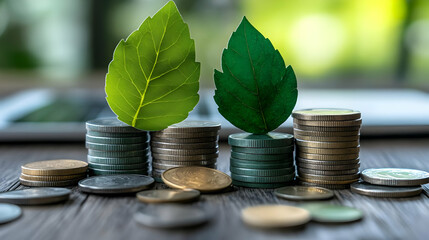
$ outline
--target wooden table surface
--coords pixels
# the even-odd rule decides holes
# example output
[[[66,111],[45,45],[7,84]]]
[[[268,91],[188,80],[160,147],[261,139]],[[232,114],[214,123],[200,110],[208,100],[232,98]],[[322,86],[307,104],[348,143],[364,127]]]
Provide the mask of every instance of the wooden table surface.
[[[43,206],[23,206],[23,217],[11,223],[0,225],[0,240],[23,239],[57,240],[62,239],[101,239],[105,240],[116,239],[152,239],[156,240],[169,239],[285,239],[427,239],[429,232],[429,198],[422,194],[418,197],[394,199],[368,197],[352,193],[348,190],[335,191],[335,198],[326,202],[356,207],[364,211],[365,217],[362,221],[346,224],[324,224],[312,222],[301,228],[269,231],[249,228],[240,221],[240,212],[244,207],[260,204],[282,204],[297,205],[301,203],[279,199],[274,196],[272,190],[236,188],[227,193],[202,195],[199,201],[191,204],[215,210],[215,217],[211,222],[196,228],[172,230],[162,230],[141,226],[133,220],[133,214],[142,204],[133,195],[116,197],[108,197],[84,194],[73,188],[73,192],[69,201],[60,204]],[[83,143],[56,144],[52,143],[42,144],[27,143],[29,144],[0,145],[0,192],[23,188],[18,181],[21,165],[31,161],[66,158],[86,160],[86,150]],[[429,138],[419,138],[417,139],[363,139],[361,145],[361,169],[373,167],[399,167],[414,168],[429,171]],[[229,161],[229,146],[223,142],[217,168],[228,173]],[[155,188],[165,188],[164,184],[157,184]]]

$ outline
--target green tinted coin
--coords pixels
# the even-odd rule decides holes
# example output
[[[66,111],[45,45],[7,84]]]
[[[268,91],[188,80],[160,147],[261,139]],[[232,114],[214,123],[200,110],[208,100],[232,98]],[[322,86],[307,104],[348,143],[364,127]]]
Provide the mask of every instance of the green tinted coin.
[[[111,133],[115,132],[120,133],[136,133],[145,132],[130,126],[127,124],[122,122],[115,117],[110,117],[112,118],[102,118],[91,120],[86,122],[86,127],[88,130],[102,132],[107,132]]]
[[[145,157],[149,153],[149,149],[144,149],[137,151],[102,151],[90,149],[88,149],[88,155],[95,157],[117,158],[120,157]]]
[[[290,182],[276,183],[254,183],[244,182],[233,180],[232,183],[234,186],[250,188],[255,188],[270,189],[277,188],[289,185],[291,184]]]
[[[120,138],[136,137],[140,137],[144,138],[149,139],[149,135],[148,132],[143,131],[141,132],[137,132],[131,133],[133,132],[128,133],[114,132],[101,132],[89,130],[87,130],[87,136],[98,137]]]
[[[352,192],[357,193],[363,195],[375,197],[410,197],[418,195],[422,192],[422,188],[420,186],[402,187],[398,187],[374,185],[369,183],[363,182],[357,182],[352,184],[351,185],[350,187]]]
[[[395,186],[417,186],[429,183],[429,173],[421,170],[400,168],[374,168],[372,169],[366,169],[362,172],[361,176],[364,181],[370,183],[378,185]]]
[[[94,150],[105,151],[136,151],[148,149],[149,145],[149,142],[142,143],[136,144],[103,144],[86,142],[86,148]]]
[[[351,222],[359,220],[363,217],[363,212],[358,209],[346,206],[328,204],[320,203],[313,203],[311,204],[304,204],[299,207],[301,207],[308,210],[310,213],[313,221],[328,223],[344,223]]]
[[[115,158],[97,157],[89,155],[87,157],[89,163],[101,164],[118,165],[136,164],[141,163],[147,163],[150,158],[150,155],[146,155],[141,157],[140,156],[136,157],[119,157]]]
[[[282,160],[280,161],[271,161],[267,162],[263,161],[252,161],[230,158],[230,166],[233,167],[239,168],[258,169],[273,169],[284,168],[288,168],[293,166],[293,160],[287,161]]]
[[[144,169],[148,168],[149,163],[126,164],[128,165],[113,165],[105,164],[89,163],[89,168],[95,169],[114,170],[131,170],[140,169]]]
[[[286,175],[270,177],[261,177],[253,176],[243,175],[232,173],[231,174],[231,178],[237,181],[243,182],[254,183],[281,183],[293,181],[295,178],[295,174],[293,171],[293,173]]]
[[[236,147],[232,146],[231,149],[231,151],[243,153],[256,154],[289,154],[287,153],[292,154],[294,150],[294,147],[292,146],[286,147],[266,148],[254,148],[240,147]]]
[[[292,116],[294,118],[303,120],[324,121],[340,121],[353,120],[361,118],[361,113],[358,111],[353,110],[349,109],[331,108],[315,108],[313,109],[305,109],[293,111]]]
[[[107,175],[126,174],[135,174],[148,175],[148,169],[144,169],[126,170],[109,170],[97,169],[89,168],[89,174],[92,175]]]
[[[292,146],[294,141],[293,139],[293,135],[284,133],[271,132],[266,134],[261,135],[246,133],[241,133],[233,134],[229,135],[228,139],[228,143],[232,146],[241,147],[253,147],[257,148],[274,147],[281,147]]]
[[[148,141],[148,138],[146,137],[130,137],[122,138],[102,137],[98,137],[87,135],[86,136],[86,142],[94,143],[107,144],[133,144],[144,143]]]
[[[274,194],[278,197],[290,200],[320,200],[329,199],[333,197],[334,196],[334,192],[328,189],[319,187],[301,186],[289,186],[285,187],[279,188],[274,191]]]
[[[286,168],[270,169],[253,169],[243,168],[239,168],[232,166],[231,165],[230,170],[230,171],[235,174],[253,176],[265,176],[269,177],[286,175],[295,173],[295,167]]]
[[[232,151],[231,153],[231,157],[233,158],[246,160],[253,161],[293,161],[293,153],[281,154],[263,155],[265,154],[255,154],[241,153]]]

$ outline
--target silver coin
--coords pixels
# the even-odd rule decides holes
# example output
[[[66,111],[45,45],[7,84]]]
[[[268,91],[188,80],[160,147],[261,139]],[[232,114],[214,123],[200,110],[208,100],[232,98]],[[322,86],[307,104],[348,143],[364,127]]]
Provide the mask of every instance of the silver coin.
[[[189,202],[195,200],[200,196],[200,192],[196,190],[190,189],[180,190],[182,189],[158,189],[154,190],[148,190],[142,191],[137,193],[137,197],[140,201],[148,203],[168,203]]]
[[[290,200],[320,200],[329,199],[333,197],[335,193],[331,190],[324,188],[320,187],[302,186],[287,186],[281,188],[275,189],[274,193],[277,197],[284,198]]]
[[[22,211],[20,207],[12,204],[6,203],[0,203],[0,224],[4,224],[5,223],[10,222],[18,218],[22,215]]]
[[[166,170],[172,168],[178,167],[191,166],[202,166],[210,168],[214,168],[216,166],[216,162],[212,163],[210,163],[202,165],[203,164],[196,164],[196,163],[191,165],[173,164],[166,164],[152,163],[152,167],[157,169]]]
[[[149,205],[140,209],[134,214],[134,218],[137,222],[141,224],[149,227],[160,228],[181,228],[195,226],[200,225],[210,220],[212,214],[207,212],[200,208],[194,206],[176,205]]]
[[[152,140],[151,143],[151,147],[153,148],[157,148],[176,149],[191,149],[189,150],[198,149],[205,149],[218,148],[218,146],[217,142],[212,142],[194,143],[186,144],[170,143],[156,142]]]
[[[139,137],[149,139],[149,133],[144,131],[138,132],[125,133],[119,132],[101,132],[97,131],[87,130],[87,136],[98,137],[118,138]]]
[[[357,182],[352,184],[351,185],[350,187],[352,192],[357,193],[363,195],[375,197],[410,197],[418,195],[422,192],[422,188],[417,186],[415,187],[398,187],[374,185],[369,183],[361,182]]]
[[[218,157],[219,153],[220,152],[218,152],[211,154],[190,155],[188,156],[176,155],[168,154],[164,154],[153,152],[152,151],[152,156],[154,159],[163,160],[182,161],[187,161],[200,160],[198,161],[210,160]]]
[[[140,150],[138,151],[100,151],[98,150],[88,149],[88,155],[96,157],[114,158],[131,157],[144,157],[148,155],[149,151],[149,149]]]
[[[395,186],[417,186],[429,183],[429,173],[421,170],[400,168],[374,168],[372,169],[366,169],[362,172],[361,176],[363,181],[370,183],[378,185]]]
[[[89,130],[101,132],[109,132],[116,133],[114,132],[123,133],[145,132],[128,125],[128,124],[124,123],[116,118],[117,117],[113,117],[109,118],[102,118],[91,120],[86,122],[86,128]]]
[[[79,184],[79,189],[84,192],[102,194],[112,194],[129,193],[138,192],[149,188],[154,184],[154,179],[148,176],[133,174],[124,174],[122,175],[117,175],[97,176],[88,178],[80,181]]]
[[[188,120],[186,120],[179,123],[170,125],[169,127],[161,131],[161,132],[166,133],[185,133],[198,132],[219,131],[221,127],[221,124],[216,122],[206,121]]]
[[[188,156],[193,155],[210,154],[214,154],[218,152],[218,147],[214,148],[200,149],[176,149],[160,148],[152,147],[151,149],[153,153],[166,154],[173,155]]]
[[[185,161],[179,161],[163,160],[153,159],[152,163],[161,164],[168,164],[185,166],[198,165],[206,165],[213,164],[217,162],[217,159],[213,159],[200,161],[201,160]]]
[[[0,202],[7,203],[17,204],[22,205],[35,205],[50,204],[64,201],[68,199],[70,195],[71,191],[65,188],[57,188],[43,187],[41,188],[37,188],[18,190],[8,192],[0,193]]]
[[[348,160],[319,160],[305,159],[297,157],[295,158],[297,163],[311,164],[320,165],[349,165],[356,164],[360,162],[360,159]]]
[[[86,142],[86,148],[94,150],[103,151],[107,151],[111,152],[111,151],[115,152],[120,151],[137,151],[144,150],[148,149],[149,145],[149,142],[134,144],[106,144],[94,143]]]
[[[213,137],[199,138],[169,138],[163,137],[165,138],[152,137],[151,140],[155,142],[170,143],[182,144],[193,143],[215,142],[219,141],[219,137],[217,136]]]
[[[116,137],[98,137],[94,136],[86,135],[86,142],[104,144],[135,144],[148,142],[148,137],[126,137],[122,138]]]
[[[205,138],[218,137],[219,133],[218,131],[212,132],[213,131],[207,132],[202,132],[182,133],[166,133],[158,131],[159,132],[152,132],[151,135],[152,137],[159,138]]]

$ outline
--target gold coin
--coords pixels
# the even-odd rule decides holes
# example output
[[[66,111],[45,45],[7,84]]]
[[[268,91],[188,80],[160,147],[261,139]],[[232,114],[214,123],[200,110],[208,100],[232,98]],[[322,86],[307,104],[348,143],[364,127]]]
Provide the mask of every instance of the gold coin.
[[[33,175],[21,174],[20,178],[25,180],[34,181],[48,181],[46,182],[53,181],[58,181],[73,180],[85,178],[88,175],[85,173],[81,174],[69,175],[61,175],[57,176],[53,175],[54,176],[41,176]]]
[[[314,154],[328,155],[333,154],[331,155],[342,154],[358,154],[360,150],[360,146],[355,147],[351,148],[339,148],[335,149],[329,148],[317,148],[301,147],[297,146],[297,152],[301,152],[305,153]]]
[[[358,119],[361,117],[361,113],[358,111],[353,110],[349,109],[327,108],[316,108],[312,109],[305,109],[293,111],[292,116],[294,118],[304,120],[326,121],[330,121],[335,120],[333,121],[353,120]]]
[[[353,160],[359,158],[359,153],[347,154],[313,154],[305,153],[297,151],[295,155],[299,158],[315,160],[325,160],[329,161],[342,160]]]
[[[323,142],[311,141],[307,141],[296,139],[296,145],[300,147],[319,148],[351,148],[359,146],[359,141],[338,142]]]
[[[241,215],[242,220],[247,224],[254,227],[267,228],[272,228],[291,227],[303,225],[310,221],[311,217],[309,211],[302,208],[295,207],[291,206],[281,205],[262,205],[258,206],[250,207],[242,210]]]
[[[22,166],[22,172],[23,174],[40,176],[55,175],[55,176],[60,175],[68,175],[81,174],[86,172],[88,167],[88,163],[78,160],[72,160],[62,159],[60,160],[51,160],[28,163]]]
[[[20,183],[23,185],[33,187],[61,187],[77,185],[78,183],[81,179],[72,180],[58,181],[33,181],[27,180],[20,178]]]
[[[351,141],[355,141],[359,140],[360,136],[360,135],[351,136],[337,137],[326,137],[312,136],[308,136],[296,134],[294,134],[294,137],[297,139],[309,141],[315,141],[328,142],[332,142]]]
[[[296,119],[293,120],[294,124],[296,124],[306,126],[325,127],[343,127],[360,126],[362,123],[362,119],[353,120],[347,121],[311,121]]]
[[[141,201],[147,203],[168,203],[187,202],[195,200],[200,196],[200,192],[196,190],[190,189],[183,189],[185,190],[177,189],[158,189],[156,190],[147,190],[140,192],[137,193],[137,198]]]
[[[197,190],[201,192],[214,192],[222,190],[228,187],[232,184],[232,179],[226,174],[218,170],[213,169],[204,167],[196,166],[190,166],[188,167],[184,167],[172,168],[163,172],[162,176],[162,180],[171,188],[185,189],[193,189]]]

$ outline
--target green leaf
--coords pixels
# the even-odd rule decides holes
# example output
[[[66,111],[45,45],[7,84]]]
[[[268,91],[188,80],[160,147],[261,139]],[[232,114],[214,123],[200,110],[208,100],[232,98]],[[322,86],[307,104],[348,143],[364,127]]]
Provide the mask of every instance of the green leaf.
[[[229,41],[227,49],[224,49],[222,56],[222,67],[223,73],[216,70],[214,76],[216,88],[214,98],[218,106],[219,112],[230,122],[235,126],[247,132],[258,134],[263,134],[272,131],[282,124],[290,115],[296,103],[298,93],[296,78],[291,66],[285,67],[285,64],[278,50],[275,50],[271,42],[267,39],[250,24],[246,18],[244,17],[238,28],[232,35]]]
[[[105,87],[107,103],[121,121],[139,129],[155,131],[164,129],[170,125],[181,121],[185,119],[198,102],[199,98],[198,92],[199,88],[200,64],[195,61],[195,43],[190,37],[189,28],[182,18],[174,2],[170,1],[152,17],[147,18],[136,31],[131,34],[125,41],[121,39],[114,52],[113,59],[109,65]]]

